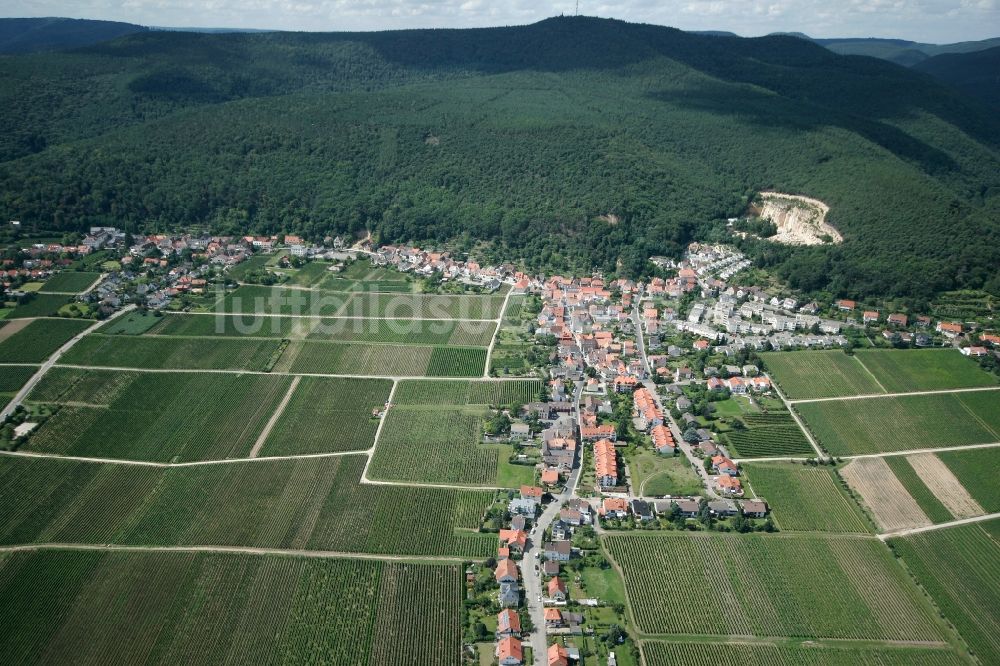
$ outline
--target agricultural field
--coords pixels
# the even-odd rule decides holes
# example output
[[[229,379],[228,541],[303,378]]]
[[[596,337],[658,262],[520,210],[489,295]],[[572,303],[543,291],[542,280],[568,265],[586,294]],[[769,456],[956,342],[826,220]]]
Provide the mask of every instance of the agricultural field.
[[[805,456],[813,456],[815,452],[804,434],[788,411],[771,410],[766,413],[751,413],[742,415],[738,418],[748,427],[744,430],[732,430],[721,436],[729,446],[732,454],[743,458]]]
[[[460,319],[483,320],[498,319],[505,297],[501,295],[460,295],[414,294],[357,293],[351,296],[342,312],[338,313],[344,316],[431,319]]]
[[[496,326],[493,322],[431,321],[414,319],[364,319],[274,316],[262,317],[226,315],[173,314],[159,319],[157,325],[147,331],[152,335],[209,337],[213,336],[278,338],[373,343],[446,345],[487,347],[490,343]]]
[[[220,306],[212,309],[221,313],[276,314],[288,315],[335,316],[343,307],[349,297],[344,294],[301,289],[290,289],[279,286],[259,286],[245,285],[226,295]]]
[[[486,359],[486,350],[482,348],[452,347],[434,347],[429,361],[426,374],[433,377],[459,377],[478,376],[482,374]]]
[[[778,352],[761,354],[761,357],[770,375],[789,400],[885,393],[876,380],[855,357],[838,350]]]
[[[902,392],[995,386],[1000,382],[1000,378],[981,369],[977,361],[962,355],[957,349],[920,349],[916,350],[858,350],[856,356],[888,392]]]
[[[486,558],[495,552],[496,535],[477,533],[484,513],[494,500],[494,492],[359,484],[365,456],[346,456],[289,460],[264,460],[186,467],[157,468],[132,465],[90,463],[47,458],[0,458],[0,504],[8,508],[0,515],[0,544],[28,544],[38,542],[137,545],[210,545],[399,555]]]
[[[73,300],[71,296],[56,294],[36,294],[28,302],[18,305],[6,315],[6,319],[11,319],[54,316],[58,314],[60,309],[65,306]]]
[[[28,381],[38,370],[38,366],[7,366],[0,368],[0,397],[2,404],[6,404],[6,400],[13,397]]]
[[[112,663],[201,664],[231,663],[330,663],[369,666],[408,663],[448,666],[456,662],[461,648],[462,571],[459,566],[240,554],[47,550],[13,553],[0,560],[0,605],[7,620],[0,647],[7,663]]]
[[[482,443],[483,415],[480,410],[409,408],[398,406],[390,410],[368,470],[369,478],[382,480],[473,485],[496,485],[499,457],[498,447]]]
[[[66,319],[34,319],[22,327],[22,321],[9,322],[0,332],[0,363],[40,363],[44,361],[63,345],[75,336],[88,328],[94,322]]]
[[[889,452],[995,442],[1000,441],[1000,391],[901,396],[850,400],[838,400],[796,404],[795,408],[819,444],[833,456]]]
[[[1000,459],[1000,448],[985,448],[960,451],[941,452],[936,455],[952,472],[967,491],[988,513],[1000,512],[1000,486],[997,482],[996,473]]]
[[[953,516],[948,510],[920,478],[906,456],[888,456],[880,459],[889,467],[889,472],[903,486],[903,493],[910,496],[931,523],[947,522],[953,520]],[[880,474],[879,478],[885,482],[891,483],[889,475]]]
[[[782,531],[811,531],[853,533],[871,533],[871,528],[856,504],[841,488],[840,482],[832,468],[791,463],[752,463],[741,466],[756,496],[765,499],[772,510],[775,523]]]
[[[291,378],[282,376],[193,373],[152,373],[82,370],[57,367],[48,372],[28,399],[63,406],[32,435],[23,449],[42,453],[164,462],[178,462],[246,457],[291,384]]]
[[[457,380],[404,380],[399,383],[393,400],[398,405],[482,405],[497,407],[506,407],[526,404],[537,401],[541,388],[541,382],[537,380],[516,380],[506,381],[484,380],[477,381]]]
[[[260,456],[273,456],[366,450],[372,446],[379,419],[372,417],[372,409],[382,409],[389,396],[392,384],[390,380],[341,379],[314,377],[303,377],[281,415],[276,422],[260,452]]]
[[[749,635],[778,637],[942,642],[949,636],[930,605],[881,541],[853,536],[788,535],[728,535],[705,533],[665,533],[661,535],[636,534],[607,536],[602,541],[622,571],[637,630],[650,634]]]
[[[890,544],[945,616],[957,629],[981,664],[1000,664],[1000,614],[996,613],[1000,605],[1000,577],[996,574],[1000,568],[1000,519],[987,522],[958,526],[891,539]]]
[[[273,339],[227,338],[180,338],[91,334],[79,341],[60,360],[61,364],[160,369],[220,369],[262,371],[269,371],[280,356],[283,345],[281,341]]]
[[[148,311],[144,312],[132,311],[104,324],[97,329],[97,333],[112,335],[141,335],[161,322],[164,316],[163,314]]]
[[[78,294],[85,291],[100,277],[100,273],[92,272],[77,272],[65,271],[56,274],[49,279],[44,283],[39,291],[43,293],[49,292],[56,293]]]
[[[246,280],[249,274],[264,270],[270,261],[271,257],[264,255],[256,255],[248,258],[242,262],[228,269],[228,276],[234,280],[238,281],[242,281]]]
[[[643,496],[660,496],[667,495],[680,496],[700,494],[703,489],[701,479],[684,456],[663,456],[651,450],[644,450],[627,459],[634,493]]]
[[[889,465],[890,458],[856,458],[842,468],[840,472],[842,477],[869,512],[881,532],[888,532],[930,525],[931,521],[921,504],[914,497]],[[918,484],[919,480],[914,472],[913,476]]]
[[[697,643],[643,641],[642,646],[645,666],[717,666],[721,664],[738,664],[745,666],[905,666],[918,663],[924,666],[959,666],[966,663],[955,650],[936,647],[822,647],[817,645],[789,644],[771,644],[755,642]]]
[[[322,342],[310,341],[292,341],[274,370],[281,372],[335,374],[375,376],[397,376],[418,377],[432,375],[431,368],[438,350],[445,352],[449,359],[438,357],[438,368],[441,374],[447,369],[454,375],[475,376],[482,373],[483,360],[476,366],[470,365],[476,356],[485,356],[485,350],[460,348],[452,350],[424,345],[400,345]],[[447,368],[443,362],[450,359],[455,364]]]

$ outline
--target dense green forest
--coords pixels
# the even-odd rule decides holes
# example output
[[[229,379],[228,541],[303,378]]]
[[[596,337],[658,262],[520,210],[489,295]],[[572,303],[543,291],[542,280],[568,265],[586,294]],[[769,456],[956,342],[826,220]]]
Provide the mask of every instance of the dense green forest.
[[[517,28],[341,34],[203,34],[150,32],[70,52],[0,58],[0,113],[7,131],[0,138],[0,215],[67,230],[107,222],[139,232],[207,223],[219,231],[296,232],[312,237],[371,229],[384,241],[449,240],[492,257],[523,260],[530,267],[643,273],[652,254],[675,254],[690,240],[723,238],[726,217],[737,215],[757,190],[774,189],[818,198],[831,205],[830,220],[844,235],[844,245],[800,250],[747,241],[746,250],[797,287],[843,295],[929,299],[935,292],[962,287],[1000,289],[1000,156],[1000,124],[987,110],[924,75],[872,58],[839,56],[793,36],[750,39],[697,35],[660,27],[584,18],[561,18]]]
[[[0,53],[29,53],[70,49],[94,44],[110,40],[134,33],[149,30],[142,26],[121,22],[51,17],[53,18],[0,18]]]
[[[971,97],[977,98],[995,110],[1000,110],[1000,45],[989,49],[968,53],[944,54],[923,61],[914,67],[917,71],[924,72],[949,85],[953,86]]]

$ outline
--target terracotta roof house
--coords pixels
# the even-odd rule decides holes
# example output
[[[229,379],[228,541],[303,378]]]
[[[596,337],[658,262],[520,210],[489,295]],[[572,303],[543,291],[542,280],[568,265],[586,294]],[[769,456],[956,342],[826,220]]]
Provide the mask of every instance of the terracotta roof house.
[[[544,619],[547,628],[555,628],[563,626],[562,614],[559,609],[551,607],[544,608]]]
[[[519,615],[513,609],[506,609],[497,614],[497,626],[496,633],[498,637],[506,637],[508,636],[519,637],[521,630],[521,625]]]
[[[498,565],[495,570],[495,578],[497,582],[516,582],[518,579],[518,569],[513,560],[507,559],[503,559]]]
[[[497,645],[496,654],[498,660],[499,666],[520,666],[523,662],[523,648],[520,640],[513,637],[507,637],[500,640]]]
[[[547,657],[547,662],[548,666],[568,666],[568,654],[564,647],[558,644],[554,644],[549,647]]]
[[[742,496],[743,493],[741,481],[737,478],[724,474],[717,478],[716,483],[716,487],[724,494],[730,496]]]
[[[566,600],[566,589],[565,585],[557,575],[555,578],[550,579],[547,585],[548,596],[552,599],[559,601],[563,601]]]

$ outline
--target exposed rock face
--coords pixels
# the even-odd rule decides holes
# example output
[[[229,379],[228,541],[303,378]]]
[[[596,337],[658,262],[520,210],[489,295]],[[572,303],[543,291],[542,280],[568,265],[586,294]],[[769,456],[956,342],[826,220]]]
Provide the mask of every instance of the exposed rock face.
[[[843,239],[840,233],[825,220],[829,207],[821,201],[800,196],[773,192],[761,192],[763,203],[758,213],[759,217],[769,220],[777,226],[777,234],[768,240],[791,245],[815,245],[827,243],[841,243]]]

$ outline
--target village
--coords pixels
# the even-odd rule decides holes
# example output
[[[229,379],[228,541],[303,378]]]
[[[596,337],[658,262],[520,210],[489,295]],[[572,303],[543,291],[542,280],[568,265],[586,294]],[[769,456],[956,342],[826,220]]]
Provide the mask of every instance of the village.
[[[635,644],[629,641],[623,597],[606,578],[617,576],[599,548],[600,534],[635,530],[751,532],[775,530],[767,500],[744,484],[739,462],[754,444],[754,419],[790,419],[788,403],[763,369],[757,353],[774,350],[851,347],[864,342],[921,347],[954,345],[968,356],[987,356],[1000,346],[1000,337],[951,322],[866,309],[851,300],[807,304],[744,280],[751,263],[733,247],[692,244],[681,261],[653,258],[661,276],[638,282],[624,278],[537,276],[511,265],[489,266],[406,245],[373,246],[368,240],[349,245],[337,237],[315,246],[296,236],[131,236],[112,228],[96,227],[77,245],[35,244],[3,260],[6,299],[32,299],[23,286],[99,253],[101,278],[76,298],[103,318],[129,305],[178,310],[211,303],[219,285],[241,283],[234,275],[252,259],[272,256],[256,283],[281,284],[292,269],[320,259],[336,274],[345,263],[359,260],[421,280],[418,288],[532,296],[540,303],[526,327],[545,359],[525,371],[545,382],[541,399],[511,409],[496,409],[502,427],[482,434],[487,443],[511,443],[520,457],[535,464],[535,482],[511,491],[503,509],[495,556],[467,569],[467,592],[475,610],[467,615],[466,642],[471,648],[490,634],[494,649],[478,663],[570,665],[592,655],[611,666],[637,664]]]

